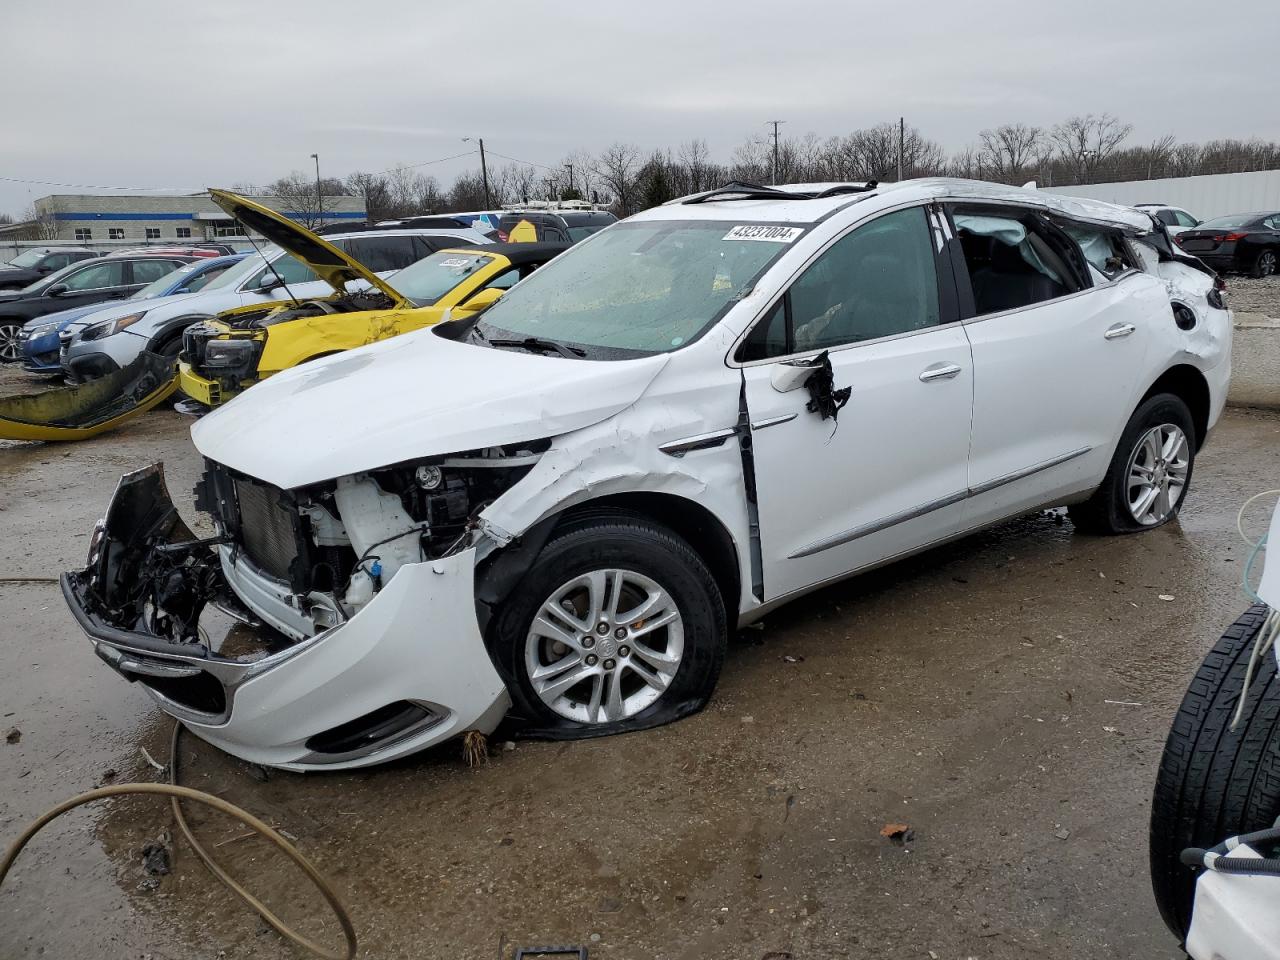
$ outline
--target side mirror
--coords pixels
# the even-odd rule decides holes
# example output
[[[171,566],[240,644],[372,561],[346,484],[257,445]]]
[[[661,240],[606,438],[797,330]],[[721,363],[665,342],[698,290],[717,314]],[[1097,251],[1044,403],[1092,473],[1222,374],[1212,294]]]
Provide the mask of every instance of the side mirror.
[[[174,291],[174,295],[190,293],[191,292],[189,288],[185,286],[183,286]]]
[[[36,272],[41,275],[45,275],[49,273],[53,270],[52,266],[46,265],[41,265],[36,268]]]
[[[807,358],[782,362],[774,366],[771,375],[771,385],[778,393],[785,393],[793,391],[802,387],[811,375],[821,364],[819,358]]]
[[[261,279],[258,289],[259,292],[268,293],[282,286],[282,282],[273,274],[269,273]]]
[[[463,304],[453,310],[454,317],[474,315],[486,309],[502,297],[505,291],[498,288],[484,288],[475,294]]]
[[[65,283],[55,283],[48,288],[45,292],[46,296],[55,297],[61,296],[69,292],[69,286]]]

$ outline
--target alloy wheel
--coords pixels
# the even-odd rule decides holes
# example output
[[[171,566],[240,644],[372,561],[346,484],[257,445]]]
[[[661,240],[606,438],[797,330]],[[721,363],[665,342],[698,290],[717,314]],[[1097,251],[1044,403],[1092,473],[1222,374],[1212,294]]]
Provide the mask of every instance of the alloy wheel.
[[[14,362],[20,359],[21,354],[20,335],[22,327],[18,324],[2,323],[0,327],[0,362]]]
[[[1127,473],[1126,500],[1130,514],[1134,521],[1144,526],[1153,526],[1166,520],[1176,509],[1186,485],[1190,469],[1189,445],[1183,430],[1173,424],[1162,424],[1147,431],[1139,440],[1129,458]]]
[[[1263,277],[1274,275],[1277,270],[1277,257],[1274,251],[1268,250],[1261,253],[1258,258],[1257,265],[1259,275]]]
[[[525,639],[525,669],[533,690],[546,706],[562,717],[585,724],[611,723],[631,718],[657,701],[674,680],[684,655],[684,618],[669,592],[652,579],[631,570],[603,569],[580,575],[558,587],[538,609]]]

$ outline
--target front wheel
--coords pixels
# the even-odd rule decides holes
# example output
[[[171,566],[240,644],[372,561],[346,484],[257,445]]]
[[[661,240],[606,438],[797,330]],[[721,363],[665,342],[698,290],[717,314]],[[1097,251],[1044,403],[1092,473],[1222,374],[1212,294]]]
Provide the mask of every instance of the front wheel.
[[[1278,264],[1277,252],[1273,249],[1267,249],[1260,252],[1255,259],[1251,275],[1259,279],[1277,274]]]
[[[1069,515],[1077,528],[1090,533],[1115,534],[1145,531],[1162,525],[1176,516],[1190,486],[1196,447],[1195,429],[1188,406],[1173,394],[1158,394],[1145,400],[1133,414],[1123,432],[1103,481],[1088,501],[1069,507]]]
[[[0,363],[10,363],[17,362],[21,357],[22,352],[20,336],[23,324],[9,320],[0,320]]]
[[[727,644],[725,607],[715,580],[698,554],[671,530],[637,517],[589,517],[568,523],[552,537],[494,620],[491,644],[513,699],[512,719],[525,724],[525,734],[562,738],[589,737],[653,727],[695,712],[706,704],[717,680]]]

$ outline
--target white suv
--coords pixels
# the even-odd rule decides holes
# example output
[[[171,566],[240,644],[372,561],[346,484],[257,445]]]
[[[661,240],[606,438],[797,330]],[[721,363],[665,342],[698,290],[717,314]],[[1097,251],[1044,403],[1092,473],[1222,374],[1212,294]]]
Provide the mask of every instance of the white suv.
[[[1177,251],[1150,218],[1124,207],[969,181],[923,180],[890,185],[731,186],[651,209],[593,235],[525,280],[477,318],[412,333],[278,374],[196,424],[192,439],[208,465],[196,505],[215,516],[218,541],[195,541],[169,505],[158,464],[126,477],[94,537],[87,569],[64,576],[64,593],[100,656],[206,740],[248,760],[301,770],[387,761],[472,729],[490,732],[504,715],[548,737],[588,736],[651,727],[699,709],[713,692],[730,631],[813,589],[1030,510],[1068,503],[1077,526],[1106,533],[1147,531],[1174,518],[1189,486],[1195,456],[1225,403],[1231,321],[1211,273]],[[255,624],[257,643],[223,644],[213,607]]]

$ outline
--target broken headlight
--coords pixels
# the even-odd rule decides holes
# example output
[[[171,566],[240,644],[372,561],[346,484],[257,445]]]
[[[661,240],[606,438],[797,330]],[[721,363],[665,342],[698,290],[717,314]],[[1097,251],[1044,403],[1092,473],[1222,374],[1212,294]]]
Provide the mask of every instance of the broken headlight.
[[[250,366],[257,356],[258,346],[256,341],[245,339],[232,339],[222,340],[214,339],[207,342],[204,349],[204,365],[211,368],[225,368]]]

